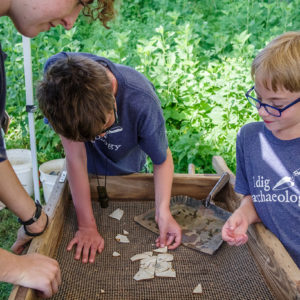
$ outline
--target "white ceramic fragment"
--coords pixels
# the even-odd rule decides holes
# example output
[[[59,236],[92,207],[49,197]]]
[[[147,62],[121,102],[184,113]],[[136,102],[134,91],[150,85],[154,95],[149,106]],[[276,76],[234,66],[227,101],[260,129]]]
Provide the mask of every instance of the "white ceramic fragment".
[[[173,268],[169,269],[165,270],[167,271],[159,272],[155,270],[155,276],[160,277],[176,277],[176,273],[174,269]]]
[[[121,243],[129,243],[129,238],[128,240],[127,236],[119,234],[115,237],[116,241],[117,241]]]
[[[129,259],[134,262],[134,261],[141,260],[145,258],[149,257],[153,255],[152,251],[150,252],[146,252],[134,255],[134,256]]]
[[[150,256],[146,258],[145,258],[140,261],[140,268],[142,268],[146,269],[151,267],[154,270],[156,264],[157,258],[157,256]]]
[[[167,253],[168,248],[167,247],[166,245],[165,247],[161,248],[154,249],[153,251],[159,253]]]
[[[157,262],[155,266],[155,273],[159,273],[164,272],[170,269],[172,269],[172,264],[171,262],[161,261],[162,262]]]
[[[163,254],[158,254],[157,257],[157,262],[166,261],[164,262],[169,262],[173,261],[173,257],[174,258],[172,254],[166,253],[161,253]]]
[[[125,235],[129,235],[129,232],[125,230],[123,230],[123,234]]]
[[[154,269],[153,271],[151,270],[140,268],[138,272],[135,274],[133,278],[137,281],[144,280],[153,279],[154,277]]]
[[[202,286],[200,282],[194,289],[193,292],[195,294],[201,294],[202,292]]]
[[[105,292],[102,288],[100,291],[102,294],[105,293]]]
[[[121,209],[119,208],[117,209],[110,214],[109,217],[116,219],[120,221],[120,220],[122,217],[124,213],[125,212]]]
[[[115,251],[114,251],[112,255],[114,257],[119,257],[120,255],[120,253],[119,253]]]

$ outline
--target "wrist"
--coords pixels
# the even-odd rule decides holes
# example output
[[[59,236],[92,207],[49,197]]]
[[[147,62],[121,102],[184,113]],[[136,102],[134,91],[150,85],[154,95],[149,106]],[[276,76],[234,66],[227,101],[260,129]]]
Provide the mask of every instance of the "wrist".
[[[25,229],[26,227],[27,232],[34,234],[43,233],[47,226],[48,221],[48,217],[44,211],[42,209],[40,217],[35,222],[30,225],[24,225]]]

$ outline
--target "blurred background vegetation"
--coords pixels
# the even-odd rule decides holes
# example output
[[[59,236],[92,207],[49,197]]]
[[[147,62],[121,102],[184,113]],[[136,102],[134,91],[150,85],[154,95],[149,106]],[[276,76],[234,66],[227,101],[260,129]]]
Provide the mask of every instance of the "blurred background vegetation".
[[[41,78],[45,61],[52,55],[61,51],[76,51],[87,52],[106,57],[115,62],[131,66],[144,74],[154,85],[160,98],[166,121],[169,144],[174,157],[175,172],[186,173],[188,163],[195,163],[197,173],[212,173],[211,161],[212,155],[222,155],[231,169],[235,172],[235,140],[238,129],[246,123],[259,120],[257,113],[247,102],[244,94],[253,84],[250,75],[251,62],[257,53],[274,37],[287,31],[300,30],[300,0],[276,0],[270,1],[250,0],[131,0],[117,2],[118,16],[110,25],[109,31],[102,27],[98,22],[90,23],[81,15],[72,30],[66,32],[61,26],[32,39],[32,59],[33,75],[35,83]],[[23,62],[22,39],[8,18],[0,17],[0,38],[3,50],[9,55],[6,61],[7,87],[7,110],[12,119],[9,131],[6,137],[7,148],[30,148],[27,115],[25,111],[25,96]],[[38,111],[35,115],[35,123],[38,157],[39,163],[65,156],[58,136],[44,124],[42,114]],[[14,239],[17,226],[11,214],[5,210],[0,213],[0,245],[8,250]],[[6,284],[0,284],[0,299],[7,299],[11,286]]]

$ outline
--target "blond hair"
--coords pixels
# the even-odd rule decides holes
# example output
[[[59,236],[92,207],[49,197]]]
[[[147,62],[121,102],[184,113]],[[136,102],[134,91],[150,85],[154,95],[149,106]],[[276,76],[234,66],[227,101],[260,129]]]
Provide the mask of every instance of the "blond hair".
[[[257,55],[252,64],[251,72],[252,78],[261,81],[265,88],[269,89],[268,85],[270,82],[272,90],[276,92],[278,88],[282,88],[282,87],[291,92],[300,92],[300,31],[298,32],[288,32],[281,35],[274,39],[262,50]]]

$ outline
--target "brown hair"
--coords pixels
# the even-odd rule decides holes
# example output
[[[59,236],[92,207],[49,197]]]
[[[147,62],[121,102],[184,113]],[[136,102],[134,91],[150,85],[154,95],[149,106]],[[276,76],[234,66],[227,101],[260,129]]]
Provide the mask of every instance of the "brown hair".
[[[81,55],[69,55],[64,58],[59,59],[51,65],[45,73],[43,79],[39,83],[37,87],[37,96],[40,108],[47,119],[57,133],[69,139],[76,141],[90,141],[100,134],[106,121],[107,115],[112,111],[115,100],[111,82],[107,75],[105,67],[91,59]]]
[[[114,0],[97,0],[97,4],[93,5],[94,0],[91,0],[86,3],[82,3],[84,4],[83,15],[90,17],[93,21],[97,19],[99,19],[102,23],[104,27],[109,28],[106,23],[115,17],[114,2]]]
[[[276,92],[278,88],[282,87],[291,92],[296,92],[300,91],[300,32],[288,32],[279,36],[273,40],[261,51],[257,55],[252,64],[251,73],[252,77],[261,81],[265,88],[269,89],[268,83],[271,83],[272,90]]]

